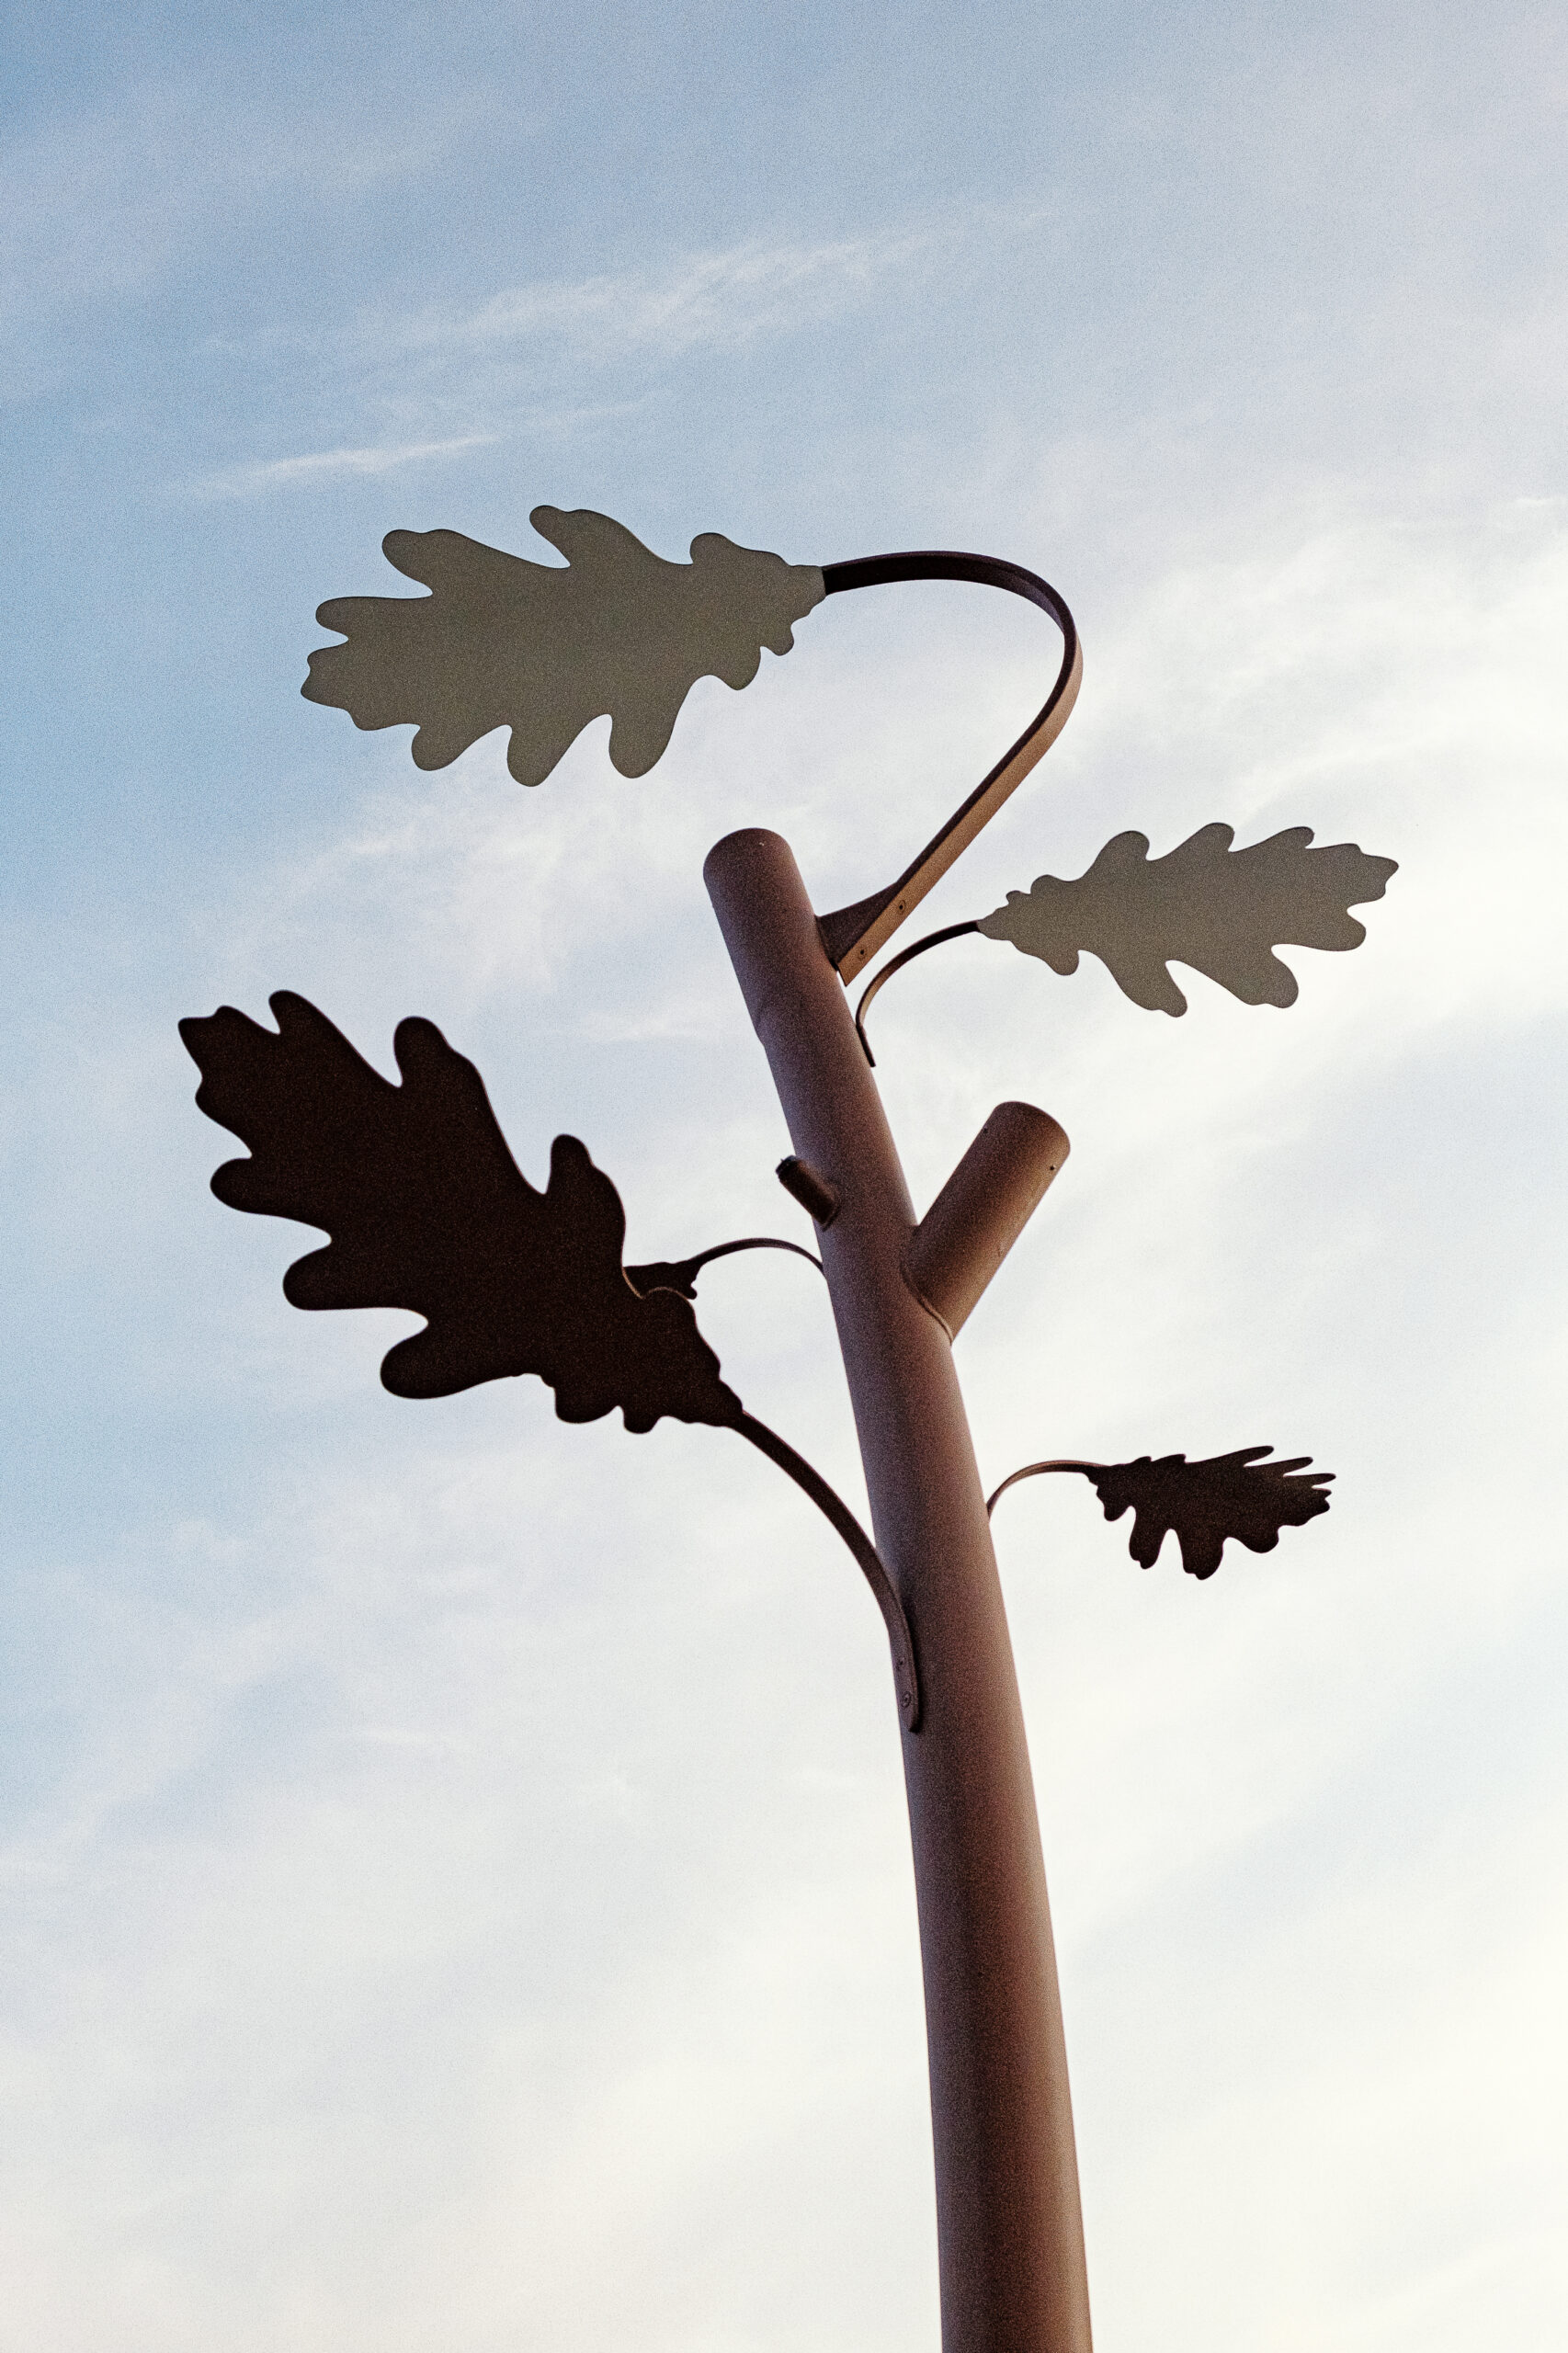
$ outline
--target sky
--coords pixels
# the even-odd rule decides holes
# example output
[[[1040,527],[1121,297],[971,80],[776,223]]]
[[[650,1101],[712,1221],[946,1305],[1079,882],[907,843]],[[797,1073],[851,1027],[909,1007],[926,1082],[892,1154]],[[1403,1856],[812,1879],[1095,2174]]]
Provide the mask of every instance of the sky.
[[[1401,862],[1354,955],[1293,951],[1298,1004],[1249,1009],[1195,975],[1180,1021],[1131,1006],[1092,958],[1071,981],[971,938],[921,961],[878,999],[879,1080],[922,1209],[995,1102],[1022,1097],[1062,1120],[1073,1156],[957,1346],[986,1483],[1040,1455],[1210,1454],[1265,1439],[1336,1472],[1333,1511],[1199,1586],[1167,1554],[1144,1574],[1078,1482],[1029,1482],[996,1516],[1057,1929],[1099,2353],[1547,2353],[1567,2334],[1567,1596],[1560,1501],[1565,686],[1563,17],[1539,6],[92,6],[6,9],[3,180],[6,693],[0,1636],[0,2353],[900,2353],[938,2345],[923,2021],[896,1722],[881,1624],[855,1568],[801,1496],[722,1430],[562,1426],[533,1380],[415,1405],[377,1381],[406,1314],[299,1315],[278,1287],[310,1234],[221,1208],[207,1181],[233,1142],[197,1112],[177,1018],[301,991],[387,1072],[396,1020],[423,1013],[478,1063],[521,1167],[541,1182],[552,1135],[580,1134],[626,1200],[631,1259],[810,1226],[772,1176],[788,1139],[699,881],[707,847],[739,824],[783,832],[824,910],[888,881],[1038,707],[1058,645],[1030,608],[955,584],[830,599],[743,694],[703,679],[650,776],[617,776],[597,722],[537,790],[511,782],[499,733],[437,775],[297,693],[325,597],[400,591],[381,535],[443,526],[545,561],[532,506],[600,508],[674,560],[704,530],[813,564],[907,546],[980,548],[1045,574],[1077,616],[1085,683],[1066,734],[922,912],[955,923],[1136,826],[1162,851],[1216,819],[1248,842],[1297,824]],[[818,1278],[784,1254],[751,1254],[704,1279],[699,1320],[743,1397],[864,1507],[842,1374]]]

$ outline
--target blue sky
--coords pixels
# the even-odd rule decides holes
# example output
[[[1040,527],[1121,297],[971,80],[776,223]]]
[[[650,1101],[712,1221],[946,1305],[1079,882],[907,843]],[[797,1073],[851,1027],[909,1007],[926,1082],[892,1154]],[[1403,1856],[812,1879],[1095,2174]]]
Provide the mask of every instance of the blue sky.
[[[9,9],[4,36],[6,743],[3,1525],[3,2353],[421,2353],[435,2347],[761,2353],[937,2344],[918,1972],[893,1718],[875,1610],[802,1505],[722,1433],[562,1428],[532,1382],[415,1408],[375,1380],[403,1316],[301,1317],[278,1286],[306,1237],[220,1210],[177,1017],[301,989],[385,1069],[396,1018],[421,1011],[478,1061],[521,1165],[538,1179],[555,1131],[580,1133],[626,1198],[633,1257],[802,1223],[772,1181],[783,1132],[699,881],[707,846],[736,824],[783,830],[824,907],[882,880],[1017,733],[1054,656],[1032,614],[955,586],[833,600],[741,697],[704,680],[651,777],[616,777],[597,725],[535,793],[511,784],[494,736],[439,776],[297,694],[324,597],[394,590],[381,534],[444,525],[532,555],[531,506],[602,507],[672,558],[709,529],[803,563],[935,543],[1010,554],[1057,582],[1085,635],[1085,692],[1062,745],[929,904],[953,922],[1139,825],[1160,851],[1217,817],[1247,840],[1296,823],[1402,861],[1356,956],[1297,955],[1298,1006],[1249,1011],[1198,979],[1180,1023],[971,942],[923,962],[879,1003],[880,1074],[922,1206],[994,1101],[1021,1094],[1062,1118],[1074,1158],[959,1346],[985,1472],[1045,1453],[1210,1452],[1268,1437],[1340,1473],[1331,1516],[1199,1589],[1167,1560],[1142,1576],[1087,1499],[1024,1487],[998,1518],[1058,1924],[1101,2353],[1444,2353],[1562,2338],[1565,1591],[1560,1506],[1564,592],[1562,157],[1568,40],[1551,10],[843,8]],[[810,1270],[759,1256],[714,1270],[701,1317],[745,1400],[858,1493],[842,1377]]]

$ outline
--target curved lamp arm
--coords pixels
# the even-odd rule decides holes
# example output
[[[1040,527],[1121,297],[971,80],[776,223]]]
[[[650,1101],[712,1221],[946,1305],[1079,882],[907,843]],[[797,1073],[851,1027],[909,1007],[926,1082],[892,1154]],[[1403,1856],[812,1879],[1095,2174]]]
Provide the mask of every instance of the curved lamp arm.
[[[961,580],[994,586],[1026,598],[1046,612],[1062,633],[1062,665],[1049,697],[1029,726],[897,880],[884,890],[820,918],[820,930],[830,959],[846,983],[884,945],[1056,740],[1072,711],[1082,678],[1081,647],[1072,613],[1061,595],[1038,574],[1006,560],[949,551],[915,551],[859,559],[823,567],[826,596],[893,582],[936,579]]]

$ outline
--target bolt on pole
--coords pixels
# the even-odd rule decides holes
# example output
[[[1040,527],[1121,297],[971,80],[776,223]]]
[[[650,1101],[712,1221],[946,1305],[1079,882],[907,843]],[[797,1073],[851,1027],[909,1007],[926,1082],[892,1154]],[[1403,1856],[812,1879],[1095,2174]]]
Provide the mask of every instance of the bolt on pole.
[[[927,2021],[944,2353],[1090,2353],[1091,2337],[1077,2170],[1060,1997],[1034,1793],[1012,1652],[982,1488],[946,1326],[915,1295],[903,1270],[916,1220],[878,1091],[790,847],[773,833],[749,829],[729,835],[711,851],[703,873],[747,1008],[766,1052],[795,1153],[835,1190],[839,1207],[819,1235],[869,1490],[875,1540],[912,1622],[923,1691],[919,1729],[903,1736]]]

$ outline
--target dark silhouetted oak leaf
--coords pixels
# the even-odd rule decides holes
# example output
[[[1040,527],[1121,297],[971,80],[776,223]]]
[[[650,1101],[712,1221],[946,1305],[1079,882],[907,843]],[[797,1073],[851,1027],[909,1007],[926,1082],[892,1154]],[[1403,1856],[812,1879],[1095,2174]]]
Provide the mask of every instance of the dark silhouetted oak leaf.
[[[1156,1561],[1166,1534],[1176,1531],[1186,1572],[1201,1580],[1219,1569],[1224,1541],[1233,1540],[1257,1553],[1275,1549],[1283,1527],[1299,1526],[1329,1508],[1331,1498],[1321,1491],[1335,1474],[1305,1472],[1311,1457],[1265,1462],[1272,1449],[1258,1445],[1216,1458],[1189,1462],[1182,1454],[1106,1466],[1084,1466],[1111,1522],[1131,1508],[1135,1516],[1129,1552],[1146,1569]]]
[[[301,1309],[397,1307],[425,1315],[427,1328],[393,1347],[381,1368],[385,1387],[404,1398],[438,1398],[500,1377],[535,1373],[553,1389],[560,1419],[585,1423],[620,1407],[628,1430],[647,1431],[660,1416],[729,1427],[742,1412],[686,1301],[666,1290],[638,1296],[621,1268],[625,1217],[617,1190],[574,1137],[555,1138],[547,1188],[539,1192],[515,1165],[476,1069],[426,1019],[403,1020],[393,1038],[401,1086],[376,1073],[318,1009],[292,992],[272,996],[276,1034],[232,1008],[180,1023],[181,1036],[202,1074],[198,1107],[249,1146],[251,1156],[221,1165],[211,1182],[218,1199],[236,1210],[291,1219],[326,1231],[331,1241],[289,1267],[284,1294]]]
[[[1365,940],[1365,926],[1346,912],[1350,906],[1381,898],[1397,863],[1346,843],[1312,848],[1311,828],[1294,827],[1239,851],[1231,850],[1233,828],[1217,823],[1204,827],[1165,857],[1150,860],[1148,837],[1138,832],[1122,833],[1107,844],[1084,875],[1071,881],[1041,875],[1028,892],[1008,892],[1006,904],[978,922],[978,931],[1040,959],[1064,976],[1076,972],[1081,949],[1100,957],[1123,992],[1142,1007],[1180,1016],[1187,1001],[1167,969],[1172,961],[1199,971],[1247,1004],[1290,1006],[1299,995],[1295,974],[1271,951],[1279,944],[1346,951]]]
[[[304,696],[346,710],[362,730],[414,723],[413,759],[424,770],[444,767],[491,730],[510,726],[509,771],[523,785],[541,783],[590,722],[610,714],[609,757],[621,775],[637,778],[651,769],[665,749],[687,691],[705,674],[740,690],[756,676],[764,646],[781,656],[792,647],[792,626],[824,597],[823,572],[707,532],[691,541],[689,564],[665,562],[609,517],[540,506],[529,517],[538,532],[569,559],[565,567],[535,563],[448,530],[390,532],[382,546],[391,563],[431,590],[429,597],[336,598],[318,608],[317,620],[347,640],[311,654]]]

